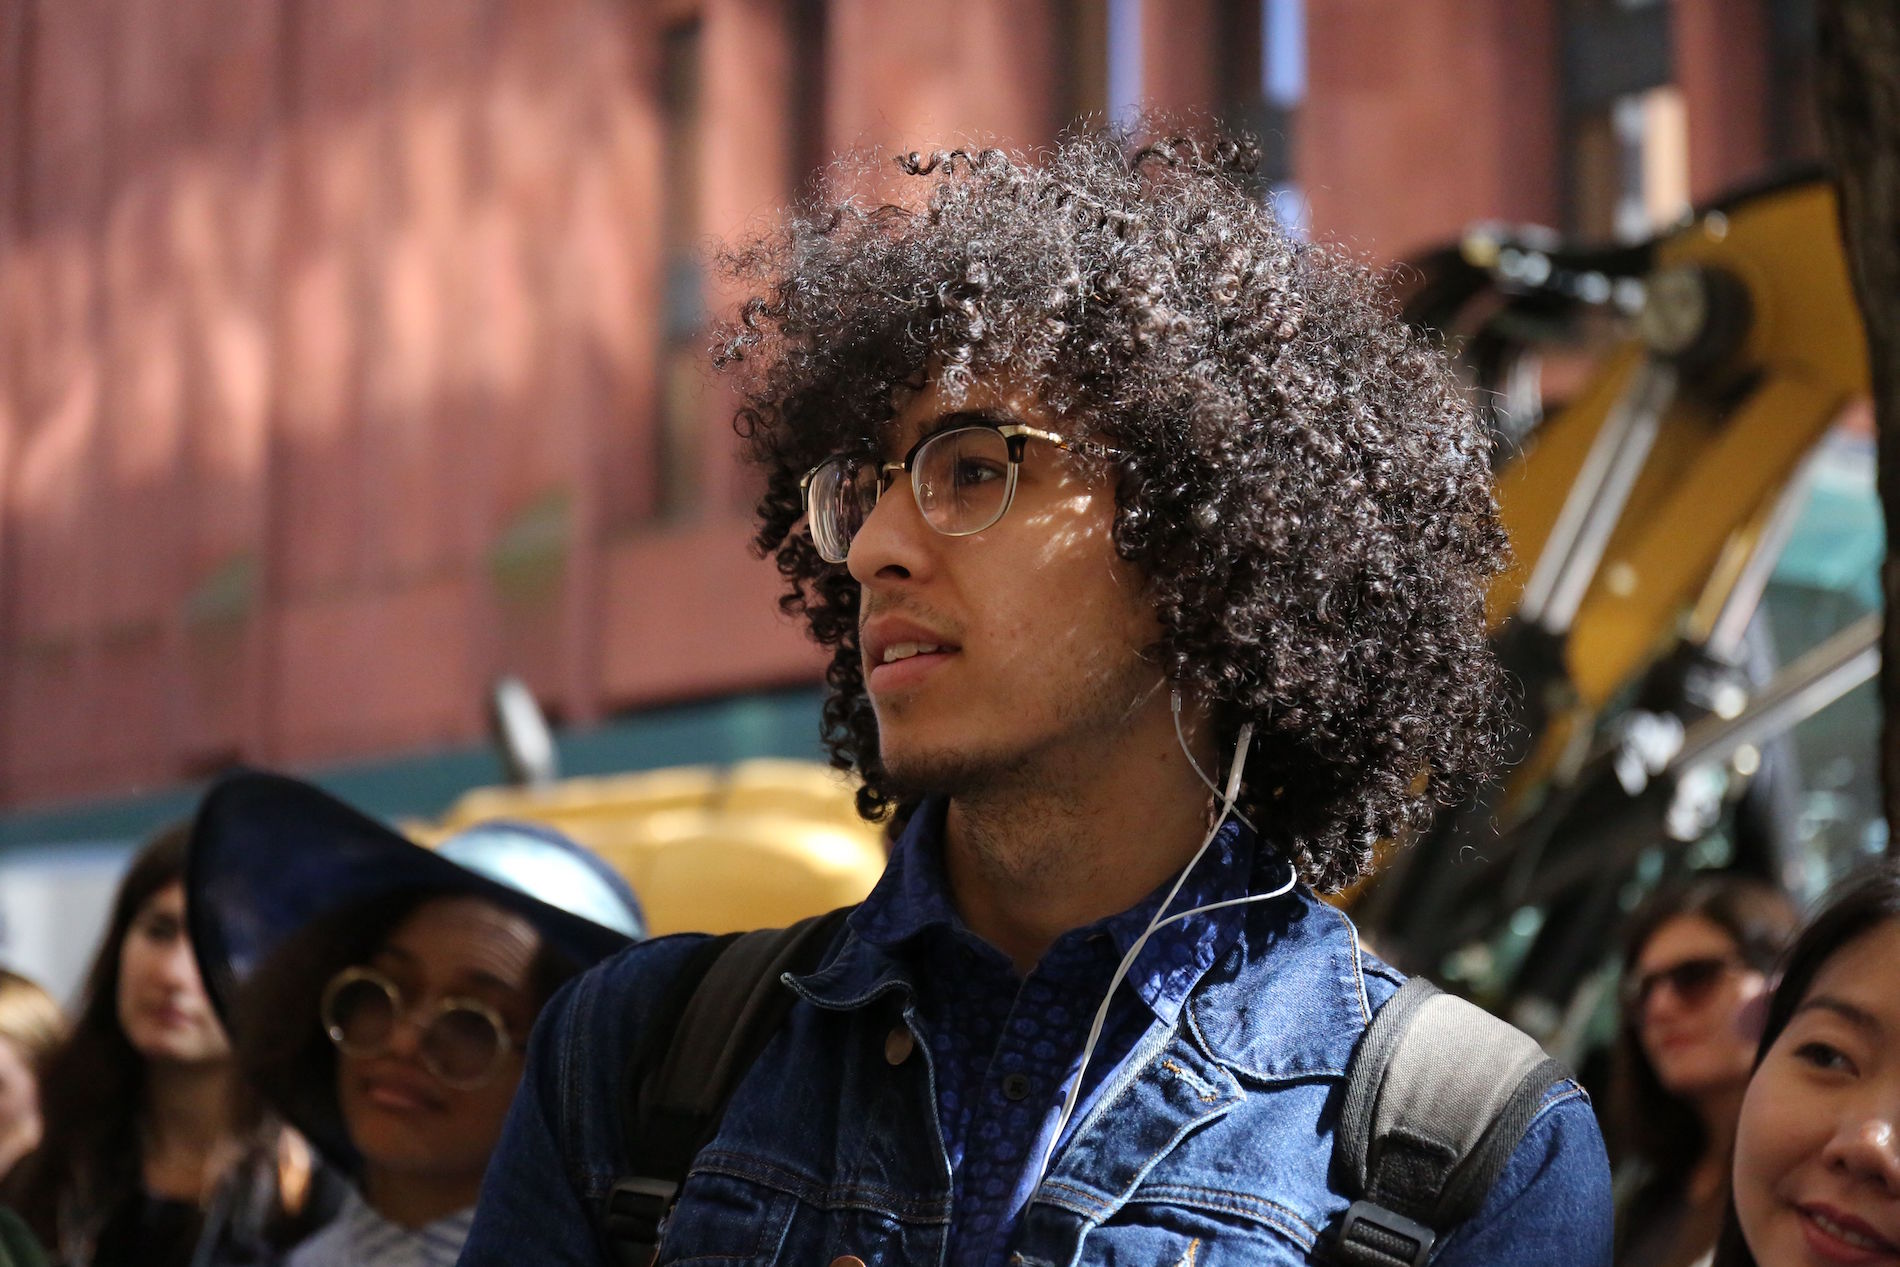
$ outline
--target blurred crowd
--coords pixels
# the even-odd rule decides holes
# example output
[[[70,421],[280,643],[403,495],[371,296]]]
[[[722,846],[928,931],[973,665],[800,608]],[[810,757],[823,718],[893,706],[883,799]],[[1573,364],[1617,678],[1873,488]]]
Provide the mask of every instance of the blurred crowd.
[[[490,822],[426,850],[303,783],[247,774],[216,788],[194,822],[160,832],[137,854],[119,887],[104,936],[70,1017],[30,979],[0,970],[0,1264],[143,1265],[454,1263],[469,1229],[482,1177],[518,1085],[535,1016],[562,982],[643,935],[644,917],[626,882],[588,850],[541,826]],[[1849,879],[1806,921],[1772,885],[1733,873],[1700,873],[1655,894],[1625,928],[1613,1086],[1602,1109],[1618,1175],[1618,1263],[1627,1267],[1774,1267],[1813,1260],[1886,1260],[1900,1230],[1900,871],[1888,865]]]
[[[257,774],[222,784],[195,821],[160,832],[131,861],[70,1022],[38,986],[12,973],[0,980],[0,1254],[0,1262],[164,1266],[454,1263],[472,1219],[475,1196],[521,1074],[528,1035],[541,1006],[568,977],[643,935],[641,908],[623,879],[583,847],[537,825],[491,822],[426,850],[304,785]]]

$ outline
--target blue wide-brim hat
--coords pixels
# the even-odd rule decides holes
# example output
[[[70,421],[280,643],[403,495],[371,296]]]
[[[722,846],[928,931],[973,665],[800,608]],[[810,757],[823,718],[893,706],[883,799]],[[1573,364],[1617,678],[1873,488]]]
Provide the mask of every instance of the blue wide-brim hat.
[[[529,921],[547,943],[588,967],[645,936],[646,923],[631,887],[602,858],[557,832],[535,824],[499,821],[477,825],[430,850],[308,783],[277,774],[246,770],[223,777],[209,790],[195,818],[186,869],[187,913],[193,946],[211,1001],[228,1025],[239,988],[284,940],[320,917],[402,893],[479,896]]]

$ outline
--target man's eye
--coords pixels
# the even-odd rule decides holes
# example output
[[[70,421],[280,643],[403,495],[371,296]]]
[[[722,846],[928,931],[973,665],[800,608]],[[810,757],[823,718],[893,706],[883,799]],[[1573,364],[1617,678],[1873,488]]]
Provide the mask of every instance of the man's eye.
[[[968,487],[1004,478],[1004,472],[998,464],[980,459],[964,459],[957,464],[956,477],[959,486]]]
[[[1853,1073],[1858,1072],[1851,1059],[1843,1052],[1829,1044],[1815,1039],[1797,1046],[1793,1054],[1795,1058],[1815,1068],[1832,1072]]]

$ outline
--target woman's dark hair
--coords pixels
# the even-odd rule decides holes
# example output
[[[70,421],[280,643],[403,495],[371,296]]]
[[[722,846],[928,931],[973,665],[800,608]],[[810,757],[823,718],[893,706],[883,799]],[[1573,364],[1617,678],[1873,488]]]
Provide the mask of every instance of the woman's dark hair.
[[[48,1057],[40,1085],[43,1131],[41,1145],[9,1176],[4,1202],[16,1208],[46,1245],[58,1245],[61,1202],[76,1201],[83,1210],[111,1208],[141,1183],[138,1121],[146,1085],[146,1062],[125,1034],[118,1013],[121,954],[126,939],[141,910],[158,892],[183,879],[190,825],[178,824],[161,831],[136,854],[118,889],[103,938],[86,976],[77,1016],[64,1043]],[[232,1112],[241,1133],[258,1129],[262,1107],[240,1090]]]
[[[389,893],[324,914],[283,940],[239,990],[230,1016],[234,1043],[243,1076],[283,1116],[322,1148],[332,1163],[352,1172],[359,1163],[337,1103],[337,1054],[319,1019],[324,988],[338,971],[369,960],[405,920],[430,901],[456,896],[455,890],[408,890]],[[529,989],[535,1013],[584,966],[543,938],[529,969]]]
[[[831,653],[823,729],[834,763],[862,774],[859,808],[869,818],[903,805],[883,767],[860,660],[857,585],[843,567],[825,563],[802,531],[801,475],[837,451],[872,451],[902,392],[934,381],[952,397],[985,376],[1029,384],[1076,438],[1099,438],[1120,450],[1114,545],[1141,569],[1163,629],[1152,654],[1174,684],[1212,705],[1223,742],[1251,721],[1257,738],[1239,808],[1273,829],[1309,883],[1336,890],[1368,868],[1373,843],[1420,826],[1433,802],[1456,803],[1491,769],[1500,729],[1500,672],[1485,635],[1484,594],[1508,551],[1490,490],[1490,441],[1435,348],[1395,319],[1367,273],[1338,254],[1287,235],[1261,200],[1252,142],[1220,133],[1135,144],[1123,132],[1082,131],[1031,159],[988,148],[905,155],[890,202],[856,196],[847,186],[869,171],[840,166],[826,195],[726,261],[753,296],[721,334],[716,363],[735,371],[741,396],[736,423],[766,475],[756,542],[790,585],[783,603]]]
[[[1807,994],[1820,971],[1833,956],[1866,934],[1900,918],[1900,866],[1885,861],[1837,885],[1819,911],[1802,930],[1784,959],[1780,979],[1770,1000],[1756,1062],[1757,1070]],[[1728,1215],[1715,1254],[1714,1267],[1758,1267],[1743,1238],[1731,1195]]]
[[[1637,911],[1625,928],[1621,966],[1627,979],[1646,947],[1663,926],[1681,918],[1701,918],[1719,927],[1730,937],[1743,964],[1766,975],[1773,972],[1797,927],[1797,912],[1785,894],[1765,881],[1731,872],[1698,875],[1659,891]],[[1612,1097],[1613,1139],[1619,1162],[1638,1158],[1655,1180],[1661,1199],[1677,1194],[1708,1146],[1707,1132],[1692,1106],[1663,1087],[1643,1049],[1638,1031],[1640,1016],[1626,1011],[1620,1015],[1615,1046]]]

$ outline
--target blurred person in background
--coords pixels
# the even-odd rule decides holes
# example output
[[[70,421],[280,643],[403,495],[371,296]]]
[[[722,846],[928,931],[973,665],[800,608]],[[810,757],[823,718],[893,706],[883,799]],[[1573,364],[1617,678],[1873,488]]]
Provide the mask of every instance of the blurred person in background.
[[[1765,882],[1733,874],[1709,874],[1662,891],[1637,912],[1625,934],[1621,1017],[1617,1042],[1614,1097],[1620,1204],[1618,1221],[1619,1267],[1686,1267],[1704,1258],[1715,1242],[1727,1204],[1727,1175],[1735,1122],[1754,1057],[1772,972],[1798,922],[1789,899]]]
[[[160,833],[136,855],[116,895],[103,941],[89,970],[73,1032],[48,1059],[41,1082],[43,1141],[9,1176],[0,1201],[15,1207],[56,1260],[71,1267],[102,1267],[275,1262],[282,1249],[305,1237],[334,1207],[314,1183],[309,1149],[272,1119],[240,1083],[228,1040],[207,998],[187,940],[185,886],[188,832],[182,824]]]
[[[1766,1013],[1760,1056],[1741,1104],[1732,1171],[1733,1206],[1714,1259],[1717,1267],[1817,1267],[1821,1264],[1900,1264],[1900,872],[1889,862],[1841,886],[1796,940]]]
[[[64,1019],[58,1004],[37,983],[15,972],[0,967],[0,1180],[4,1179],[15,1163],[39,1144],[42,1126],[39,1098],[39,1071],[64,1034]]]
[[[304,783],[263,773],[245,773],[214,788],[197,822],[191,885],[194,940],[219,1007],[232,1027],[241,1064],[252,1083],[353,1182],[339,1219],[289,1256],[290,1267],[449,1267],[461,1252],[482,1178],[522,1072],[526,1039],[542,1006],[566,979],[644,935],[644,919],[630,887],[603,860],[556,832],[533,825],[495,822],[468,829],[429,851]]]

